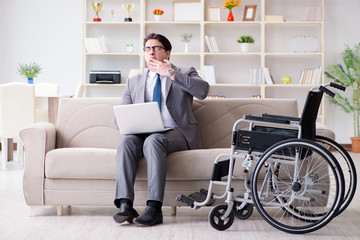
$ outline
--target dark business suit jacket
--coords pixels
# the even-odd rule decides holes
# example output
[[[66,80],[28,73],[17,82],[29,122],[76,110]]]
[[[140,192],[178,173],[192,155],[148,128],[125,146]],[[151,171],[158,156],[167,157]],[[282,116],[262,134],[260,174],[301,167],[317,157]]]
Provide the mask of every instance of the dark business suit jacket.
[[[206,98],[209,91],[209,84],[201,78],[193,67],[189,68],[179,68],[173,65],[172,67],[175,71],[175,77],[173,82],[168,76],[166,79],[166,90],[165,94],[166,104],[170,114],[177,125],[179,130],[183,133],[188,143],[189,149],[196,149],[202,147],[199,131],[197,127],[197,122],[193,114],[192,109],[193,97],[200,99]],[[148,72],[150,71],[147,70],[142,74],[129,78],[123,95],[121,104],[145,103],[145,84]]]

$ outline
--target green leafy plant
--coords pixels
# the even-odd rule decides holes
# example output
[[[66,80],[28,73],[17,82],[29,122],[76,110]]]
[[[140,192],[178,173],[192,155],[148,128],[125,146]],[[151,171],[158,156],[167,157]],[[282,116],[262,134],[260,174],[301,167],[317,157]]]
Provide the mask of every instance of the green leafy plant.
[[[255,41],[253,37],[248,35],[244,36],[242,36],[236,41],[239,43],[253,43],[251,44],[255,43]]]
[[[354,137],[360,137],[360,127],[359,123],[360,119],[360,91],[359,93],[360,85],[360,44],[356,44],[352,50],[347,44],[342,56],[344,67],[341,64],[331,65],[328,66],[325,75],[333,81],[346,87],[347,89],[346,94],[342,95],[339,92],[335,91],[335,98],[328,98],[331,102],[340,106],[345,112],[353,114],[354,128]]]
[[[41,73],[42,67],[34,62],[33,63],[27,64],[19,64],[18,67],[18,74],[23,77],[32,79],[36,77]]]
[[[182,41],[186,43],[189,43],[191,41],[193,34],[192,33],[188,34],[189,33],[186,33],[182,34]]]

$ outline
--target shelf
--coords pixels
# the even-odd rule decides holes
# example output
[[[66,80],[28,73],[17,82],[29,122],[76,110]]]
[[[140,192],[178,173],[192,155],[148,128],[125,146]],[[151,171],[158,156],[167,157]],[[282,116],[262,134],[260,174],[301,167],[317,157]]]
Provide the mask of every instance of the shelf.
[[[264,24],[268,24],[277,25],[275,24],[284,25],[322,25],[322,22],[316,21],[291,21],[279,22],[273,21],[275,22],[267,21],[265,22],[264,23]]]
[[[84,55],[91,56],[140,56],[140,53],[91,53],[85,52],[87,53],[83,53]]]
[[[141,23],[139,22],[84,22],[84,25],[100,25],[98,26],[105,25],[141,25]]]
[[[231,22],[227,21],[205,21],[204,24],[209,25],[261,25],[261,21],[235,21]]]
[[[275,52],[271,53],[273,52],[267,52],[269,53],[264,53],[265,56],[280,56],[293,57],[316,56],[322,56],[322,53],[319,52],[305,53],[306,52],[302,53],[298,52],[294,53],[285,53]]]
[[[229,11],[223,11],[222,2],[211,0],[198,0],[203,8],[200,14],[202,19],[198,21],[172,21],[173,2],[165,0],[134,0],[135,6],[131,11],[131,15],[135,22],[122,22],[125,14],[120,5],[125,1],[110,0],[104,4],[104,8],[100,14],[104,22],[91,22],[94,14],[91,4],[92,0],[84,0],[83,37],[95,37],[103,34],[109,47],[110,53],[83,53],[83,82],[89,90],[86,94],[93,96],[99,96],[103,94],[110,96],[116,95],[121,96],[121,92],[125,87],[125,83],[131,69],[144,69],[146,65],[142,51],[144,38],[151,32],[163,34],[171,41],[172,46],[171,61],[179,67],[194,67],[202,73],[207,65],[214,66],[214,73],[217,84],[210,86],[210,95],[230,97],[244,97],[261,96],[261,98],[297,98],[301,110],[307,91],[315,85],[298,84],[302,72],[306,69],[324,67],[324,21],[301,21],[305,8],[309,6],[322,5],[322,19],[324,19],[324,0],[308,0],[291,2],[287,0],[255,0],[251,3],[257,5],[255,21],[242,21],[243,8],[249,1],[234,9],[237,21],[230,22],[225,20]],[[89,71],[93,69],[114,70],[121,70],[121,84],[88,84]],[[317,50],[317,52],[294,52],[293,38],[297,36],[313,36],[317,38],[317,46],[307,51]],[[243,35],[251,35],[256,40],[247,53],[241,52],[240,46],[236,40]],[[221,21],[208,21],[208,7],[220,7]],[[204,36],[215,37],[220,52],[209,52]],[[152,10],[160,8],[166,12],[161,21],[153,21]],[[184,53],[185,45],[180,36],[184,33],[192,33],[193,37],[188,46],[188,52]],[[276,85],[266,85],[264,71],[265,67],[269,69]],[[265,15],[282,15],[286,22],[265,21]],[[283,85],[281,79],[284,75],[291,76],[293,84]],[[134,53],[126,53],[125,44],[133,44]],[[117,18],[111,18],[110,9],[115,9]],[[261,84],[250,84],[250,79],[254,79]],[[320,77],[322,83],[324,79],[323,71]],[[116,19],[115,23],[110,21]]]
[[[182,22],[176,21],[177,22],[173,21],[158,21],[160,22],[152,21],[146,21],[145,24],[149,24],[164,25],[168,24],[175,25],[199,25],[202,23],[200,22],[188,22],[180,21]]]
[[[206,52],[203,54],[206,56],[214,56],[218,55],[223,56],[247,56],[252,55],[257,56],[261,56],[261,53],[257,52],[249,52],[245,53],[239,52],[218,52],[214,53]]]

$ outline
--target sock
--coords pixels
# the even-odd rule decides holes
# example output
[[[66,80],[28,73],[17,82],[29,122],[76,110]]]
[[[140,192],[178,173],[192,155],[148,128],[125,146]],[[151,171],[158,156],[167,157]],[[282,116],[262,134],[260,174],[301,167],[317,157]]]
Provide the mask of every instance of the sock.
[[[147,202],[147,206],[150,206],[154,208],[159,212],[163,212],[161,210],[162,206],[162,202],[153,200],[148,200]]]
[[[120,208],[120,205],[124,203],[126,203],[130,205],[130,207],[133,207],[133,203],[130,199],[122,198],[120,199],[116,199],[115,198],[114,203],[117,208]]]

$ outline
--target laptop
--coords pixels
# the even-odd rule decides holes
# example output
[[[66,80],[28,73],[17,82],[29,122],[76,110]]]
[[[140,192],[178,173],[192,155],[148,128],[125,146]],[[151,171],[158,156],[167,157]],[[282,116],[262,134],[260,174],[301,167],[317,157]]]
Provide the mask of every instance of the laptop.
[[[122,135],[129,134],[138,134],[145,133],[162,132],[168,130],[164,126],[160,112],[157,102],[146,102],[148,103],[143,103],[123,105],[113,106],[117,124]]]

